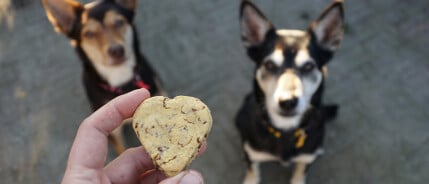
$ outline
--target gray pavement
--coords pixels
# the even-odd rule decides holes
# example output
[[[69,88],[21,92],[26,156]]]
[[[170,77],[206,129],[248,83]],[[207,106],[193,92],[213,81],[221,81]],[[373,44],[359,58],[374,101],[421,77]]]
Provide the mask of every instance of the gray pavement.
[[[396,0],[365,0],[355,1],[347,0],[345,5],[347,29],[343,43],[334,60],[330,63],[325,102],[339,103],[341,107],[338,119],[328,126],[325,155],[311,167],[308,177],[309,184],[354,184],[371,183],[420,184],[429,182],[429,109],[429,35],[429,1],[415,0],[406,1]],[[81,67],[77,57],[64,36],[55,33],[46,18],[40,2],[31,0],[20,0],[13,16],[12,28],[3,22],[0,26],[0,163],[0,183],[59,183],[63,174],[69,149],[80,122],[91,113],[81,82]],[[198,0],[164,1],[140,1],[136,18],[142,50],[159,73],[170,95],[189,95],[199,97],[210,106],[214,116],[214,128],[208,140],[208,151],[193,163],[192,168],[202,171],[207,184],[228,183],[239,183],[244,175],[245,168],[238,135],[233,125],[233,118],[245,94],[250,91],[253,65],[245,55],[239,36],[238,11],[239,0],[218,0],[204,1]],[[256,0],[256,3],[279,28],[303,29],[329,4],[330,0]],[[262,165],[263,183],[287,183],[291,170],[275,163]],[[137,144],[131,131],[127,130],[130,146]]]

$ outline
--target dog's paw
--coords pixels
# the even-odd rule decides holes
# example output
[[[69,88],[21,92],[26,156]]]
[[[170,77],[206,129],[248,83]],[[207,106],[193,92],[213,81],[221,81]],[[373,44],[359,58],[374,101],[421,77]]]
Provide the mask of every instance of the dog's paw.
[[[305,184],[305,177],[301,177],[299,178],[292,178],[291,182],[289,183],[294,184]]]
[[[298,169],[298,171],[302,169],[295,168],[295,172],[292,178],[291,177],[291,182],[289,183],[294,184],[305,184],[306,182],[305,183],[306,179],[306,176],[303,169],[302,172],[297,172]]]
[[[257,172],[248,170],[246,173],[245,180],[244,178],[243,184],[259,184],[260,182],[260,178],[258,173]]]
[[[243,184],[259,184],[259,180],[256,178],[249,178],[247,176],[243,182]]]

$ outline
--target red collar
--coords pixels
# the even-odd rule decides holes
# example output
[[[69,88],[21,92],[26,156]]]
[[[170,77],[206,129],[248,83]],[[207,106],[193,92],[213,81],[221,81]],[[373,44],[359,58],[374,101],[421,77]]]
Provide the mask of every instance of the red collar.
[[[121,94],[123,94],[130,91],[130,89],[137,89],[144,88],[148,90],[150,90],[150,85],[144,82],[139,75],[136,74],[133,78],[131,82],[125,84],[119,87],[113,87],[106,83],[99,83],[100,87],[112,93]]]

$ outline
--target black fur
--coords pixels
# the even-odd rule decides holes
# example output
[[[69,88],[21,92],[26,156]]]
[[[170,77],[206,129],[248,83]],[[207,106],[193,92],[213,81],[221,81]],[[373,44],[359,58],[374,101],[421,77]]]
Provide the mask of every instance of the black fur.
[[[134,11],[128,9],[115,3],[115,2],[110,0],[106,1],[106,0],[99,3],[99,4],[88,11],[88,16],[97,20],[101,22],[103,21],[105,13],[108,11],[113,10],[117,12],[125,17],[129,23],[132,23],[133,21],[134,15]]]
[[[263,42],[258,45],[255,45],[248,48],[247,51],[248,56],[254,61],[255,61],[258,66],[261,64],[262,64],[262,60],[269,54],[271,53],[275,46],[275,44],[278,38],[277,34],[275,29],[272,29],[268,31]]]
[[[327,64],[334,55],[335,54],[331,51],[324,48],[317,43],[317,39],[313,31],[312,30],[308,30],[308,31],[310,34],[310,43],[307,48],[312,58],[314,58],[318,65],[319,69]]]

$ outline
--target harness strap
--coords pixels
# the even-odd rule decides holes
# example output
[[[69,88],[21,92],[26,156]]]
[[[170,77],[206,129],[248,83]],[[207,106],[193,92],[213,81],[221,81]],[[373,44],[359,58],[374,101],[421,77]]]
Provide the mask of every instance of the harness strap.
[[[298,140],[295,143],[295,148],[298,149],[302,148],[304,146],[307,136],[305,129],[301,128],[299,128],[294,131],[293,132],[294,137]],[[270,126],[266,126],[267,131],[276,138],[278,139],[282,137],[282,135],[286,132],[282,132],[281,130],[276,130],[274,127]]]
[[[294,136],[298,139],[295,145],[296,148],[298,149],[304,146],[304,145],[307,135],[305,132],[305,130],[301,128],[299,128],[295,131]]]

